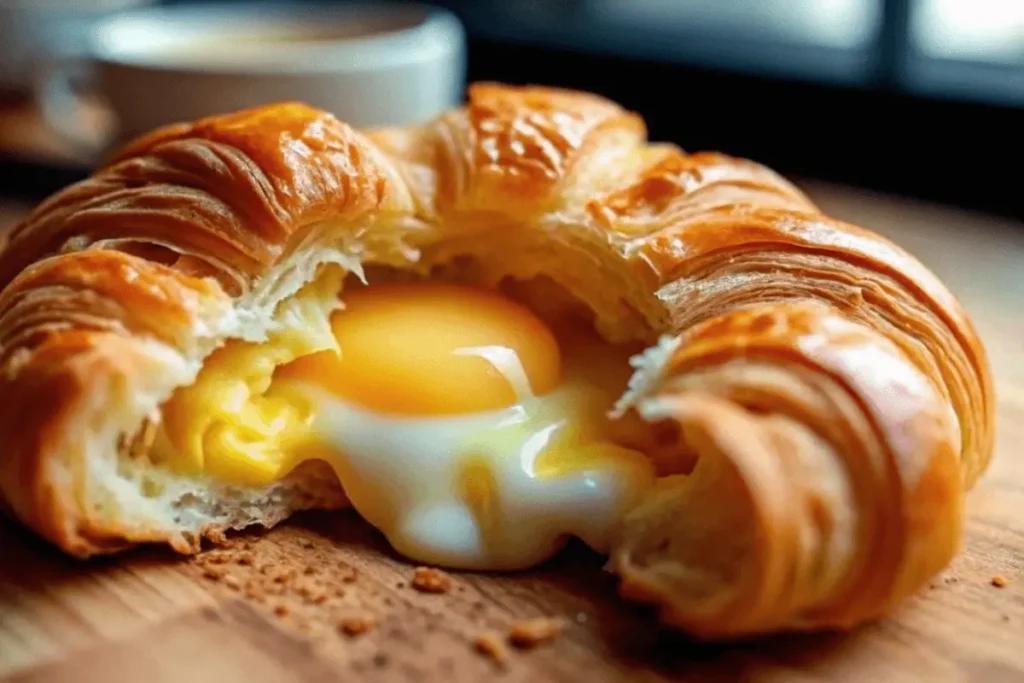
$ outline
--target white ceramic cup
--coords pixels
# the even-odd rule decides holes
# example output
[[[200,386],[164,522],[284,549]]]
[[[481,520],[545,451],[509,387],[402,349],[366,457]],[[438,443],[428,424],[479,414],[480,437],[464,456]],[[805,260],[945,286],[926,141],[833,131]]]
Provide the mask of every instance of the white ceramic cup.
[[[89,59],[68,62],[48,76],[40,91],[42,109],[49,125],[78,146],[97,146],[96,136],[82,129],[76,110],[79,95],[73,83],[83,79],[108,106],[116,122],[116,132],[103,141],[104,150],[160,126],[276,101],[298,100],[331,112],[342,120],[359,127],[410,124],[425,121],[460,102],[465,84],[465,39],[462,25],[452,13],[426,5],[382,3],[332,5],[302,8],[291,5],[213,5],[160,7],[126,13],[100,22],[92,32]]]

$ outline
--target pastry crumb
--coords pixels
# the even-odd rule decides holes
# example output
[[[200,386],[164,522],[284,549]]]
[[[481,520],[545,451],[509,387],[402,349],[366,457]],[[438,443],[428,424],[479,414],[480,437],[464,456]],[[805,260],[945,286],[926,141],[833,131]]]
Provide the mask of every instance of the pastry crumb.
[[[517,648],[528,649],[553,640],[564,630],[564,623],[559,618],[541,617],[517,622],[513,624],[509,633],[509,642]]]
[[[218,566],[209,566],[204,568],[202,577],[215,581],[219,581],[226,576],[226,570]]]
[[[997,575],[991,578],[991,584],[996,587],[1001,588],[1007,586],[1009,583],[1009,579],[1002,575]]]
[[[209,541],[217,545],[224,545],[228,543],[228,539],[226,534],[220,530],[213,529],[205,532],[205,535]]]
[[[476,652],[487,657],[492,661],[500,666],[504,666],[507,662],[507,653],[500,638],[494,632],[485,632],[478,635],[473,642],[473,646]]]
[[[297,552],[306,539],[286,538],[287,542],[279,547],[272,543],[261,545],[238,543],[197,555],[192,561],[192,568],[198,580],[209,580],[208,590],[216,589],[236,599],[244,599],[270,618],[281,618],[281,625],[313,638],[355,636],[377,628],[373,616],[344,619],[350,611],[343,606],[345,596],[352,593],[347,586],[356,581],[357,571],[352,566],[316,551]],[[309,539],[310,543],[320,546],[315,539]]]
[[[371,631],[375,628],[376,622],[373,617],[362,615],[356,615],[343,618],[339,621],[338,626],[339,630],[346,635],[352,637],[362,635]]]
[[[320,584],[307,581],[296,585],[296,593],[308,603],[316,605],[324,604],[328,599],[329,596],[327,590]]]
[[[298,572],[293,568],[291,569],[271,569],[268,575],[272,577],[272,579],[275,583],[286,584],[292,583],[298,577]]]
[[[452,588],[452,581],[449,575],[435,568],[423,567],[416,567],[412,581],[412,586],[417,590],[421,592],[440,594],[441,593],[446,593]]]

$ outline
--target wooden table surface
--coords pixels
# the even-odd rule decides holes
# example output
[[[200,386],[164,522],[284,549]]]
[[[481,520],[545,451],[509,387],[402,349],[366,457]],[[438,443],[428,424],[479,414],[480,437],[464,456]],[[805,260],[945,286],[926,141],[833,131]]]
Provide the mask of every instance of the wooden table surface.
[[[803,184],[828,212],[896,238],[943,277],[973,315],[992,357],[998,392],[998,450],[991,468],[969,498],[966,541],[962,555],[934,583],[888,618],[850,633],[782,637],[729,645],[707,646],[656,630],[647,614],[613,598],[613,579],[601,572],[601,559],[576,548],[539,570],[515,576],[457,574],[447,594],[422,593],[409,586],[414,568],[396,558],[377,535],[351,513],[308,515],[268,533],[245,534],[231,541],[236,561],[225,565],[183,560],[160,550],[144,550],[117,559],[81,564],[65,559],[17,527],[0,524],[0,680],[4,682],[211,680],[219,683],[316,680],[421,681],[558,681],[693,680],[1001,681],[1024,680],[1024,346],[1024,224],[818,183]],[[560,639],[526,652],[510,650],[504,668],[473,651],[473,641],[483,630],[502,635],[516,619],[561,616],[569,626]],[[376,627],[363,635],[345,635],[339,625],[355,630],[363,617],[373,619]],[[273,576],[280,567],[302,567],[298,577]],[[996,575],[1009,579],[1003,588],[992,584]]]

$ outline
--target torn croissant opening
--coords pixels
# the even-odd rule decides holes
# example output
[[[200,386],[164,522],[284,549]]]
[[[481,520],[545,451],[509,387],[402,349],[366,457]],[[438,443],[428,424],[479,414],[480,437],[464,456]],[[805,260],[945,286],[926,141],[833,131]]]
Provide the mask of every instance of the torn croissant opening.
[[[409,559],[472,570],[532,567],[553,554],[567,536],[577,536],[608,557],[626,595],[660,604],[667,621],[704,636],[855,623],[883,611],[947,561],[959,529],[958,465],[944,408],[891,420],[902,430],[897,440],[865,399],[891,387],[915,400],[906,407],[938,405],[934,388],[872,331],[813,301],[748,306],[693,325],[682,338],[660,337],[658,324],[618,324],[607,334],[601,322],[649,318],[623,306],[585,299],[602,289],[565,283],[559,274],[505,274],[476,255],[437,260],[431,253],[416,268],[378,265],[362,269],[354,258],[313,258],[319,269],[285,263],[238,297],[228,313],[207,316],[235,327],[209,329],[206,353],[149,403],[150,418],[121,448],[114,482],[104,468],[111,459],[89,459],[93,517],[114,519],[130,505],[134,527],[117,532],[131,541],[159,540],[193,553],[203,537],[254,524],[272,525],[298,510],[354,507]],[[462,369],[438,361],[431,351],[456,351],[466,345],[438,331],[452,315],[473,330],[478,323],[514,351],[512,365],[486,353],[488,338],[470,340]],[[776,339],[813,330],[815,347],[866,352],[885,372],[851,375],[827,358],[813,358]],[[905,536],[935,537],[934,552],[913,557],[904,553]],[[930,465],[911,471],[898,460],[904,452]],[[428,304],[405,329],[420,294]],[[907,492],[902,477],[919,481]]]
[[[630,363],[663,361],[667,347],[649,346],[642,333],[633,341],[610,343],[598,336],[590,309],[545,275],[523,280],[505,277],[487,287],[475,281],[476,263],[463,257],[422,276],[386,266],[352,271],[335,262],[321,265],[313,279],[276,305],[265,339],[229,339],[206,357],[193,382],[177,388],[125,447],[122,469],[142,474],[140,488],[147,497],[171,502],[178,525],[190,526],[212,506],[227,509],[259,490],[288,498],[286,486],[328,486],[335,476],[347,501],[409,559],[455,568],[508,570],[533,566],[554,554],[569,537],[579,537],[600,553],[610,553],[623,516],[648,493],[655,477],[692,466],[676,456],[678,431],[670,420],[647,423],[621,400],[647,380]],[[175,498],[174,483],[184,479],[207,481],[216,492],[201,502],[191,490]]]

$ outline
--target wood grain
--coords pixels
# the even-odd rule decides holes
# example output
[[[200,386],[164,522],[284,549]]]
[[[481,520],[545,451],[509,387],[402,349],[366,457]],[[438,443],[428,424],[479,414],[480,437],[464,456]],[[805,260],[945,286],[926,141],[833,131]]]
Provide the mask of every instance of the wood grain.
[[[710,647],[655,628],[646,612],[614,598],[614,579],[602,571],[602,559],[577,546],[538,570],[516,575],[456,574],[447,594],[424,594],[411,588],[412,566],[395,557],[379,535],[351,513],[305,515],[270,533],[247,533],[231,540],[231,546],[256,558],[252,565],[229,565],[230,575],[276,585],[263,571],[291,567],[333,592],[329,600],[295,598],[294,587],[250,599],[241,583],[207,578],[209,566],[151,549],[84,565],[65,559],[21,529],[0,523],[0,682],[175,681],[191,677],[214,681],[475,681],[496,676],[508,681],[745,680],[768,681],[1024,681],[1024,420],[1024,224],[817,183],[803,185],[832,214],[889,235],[914,252],[949,284],[973,315],[992,358],[998,383],[998,450],[991,468],[969,499],[964,553],[933,584],[887,619],[849,633],[782,637]],[[510,648],[505,668],[474,651],[473,640],[486,630],[503,636],[517,619],[557,615],[568,625],[560,639],[524,653]],[[349,616],[372,617],[377,626],[366,634],[348,637],[337,628]],[[996,575],[1009,579],[1003,588],[991,584]]]

